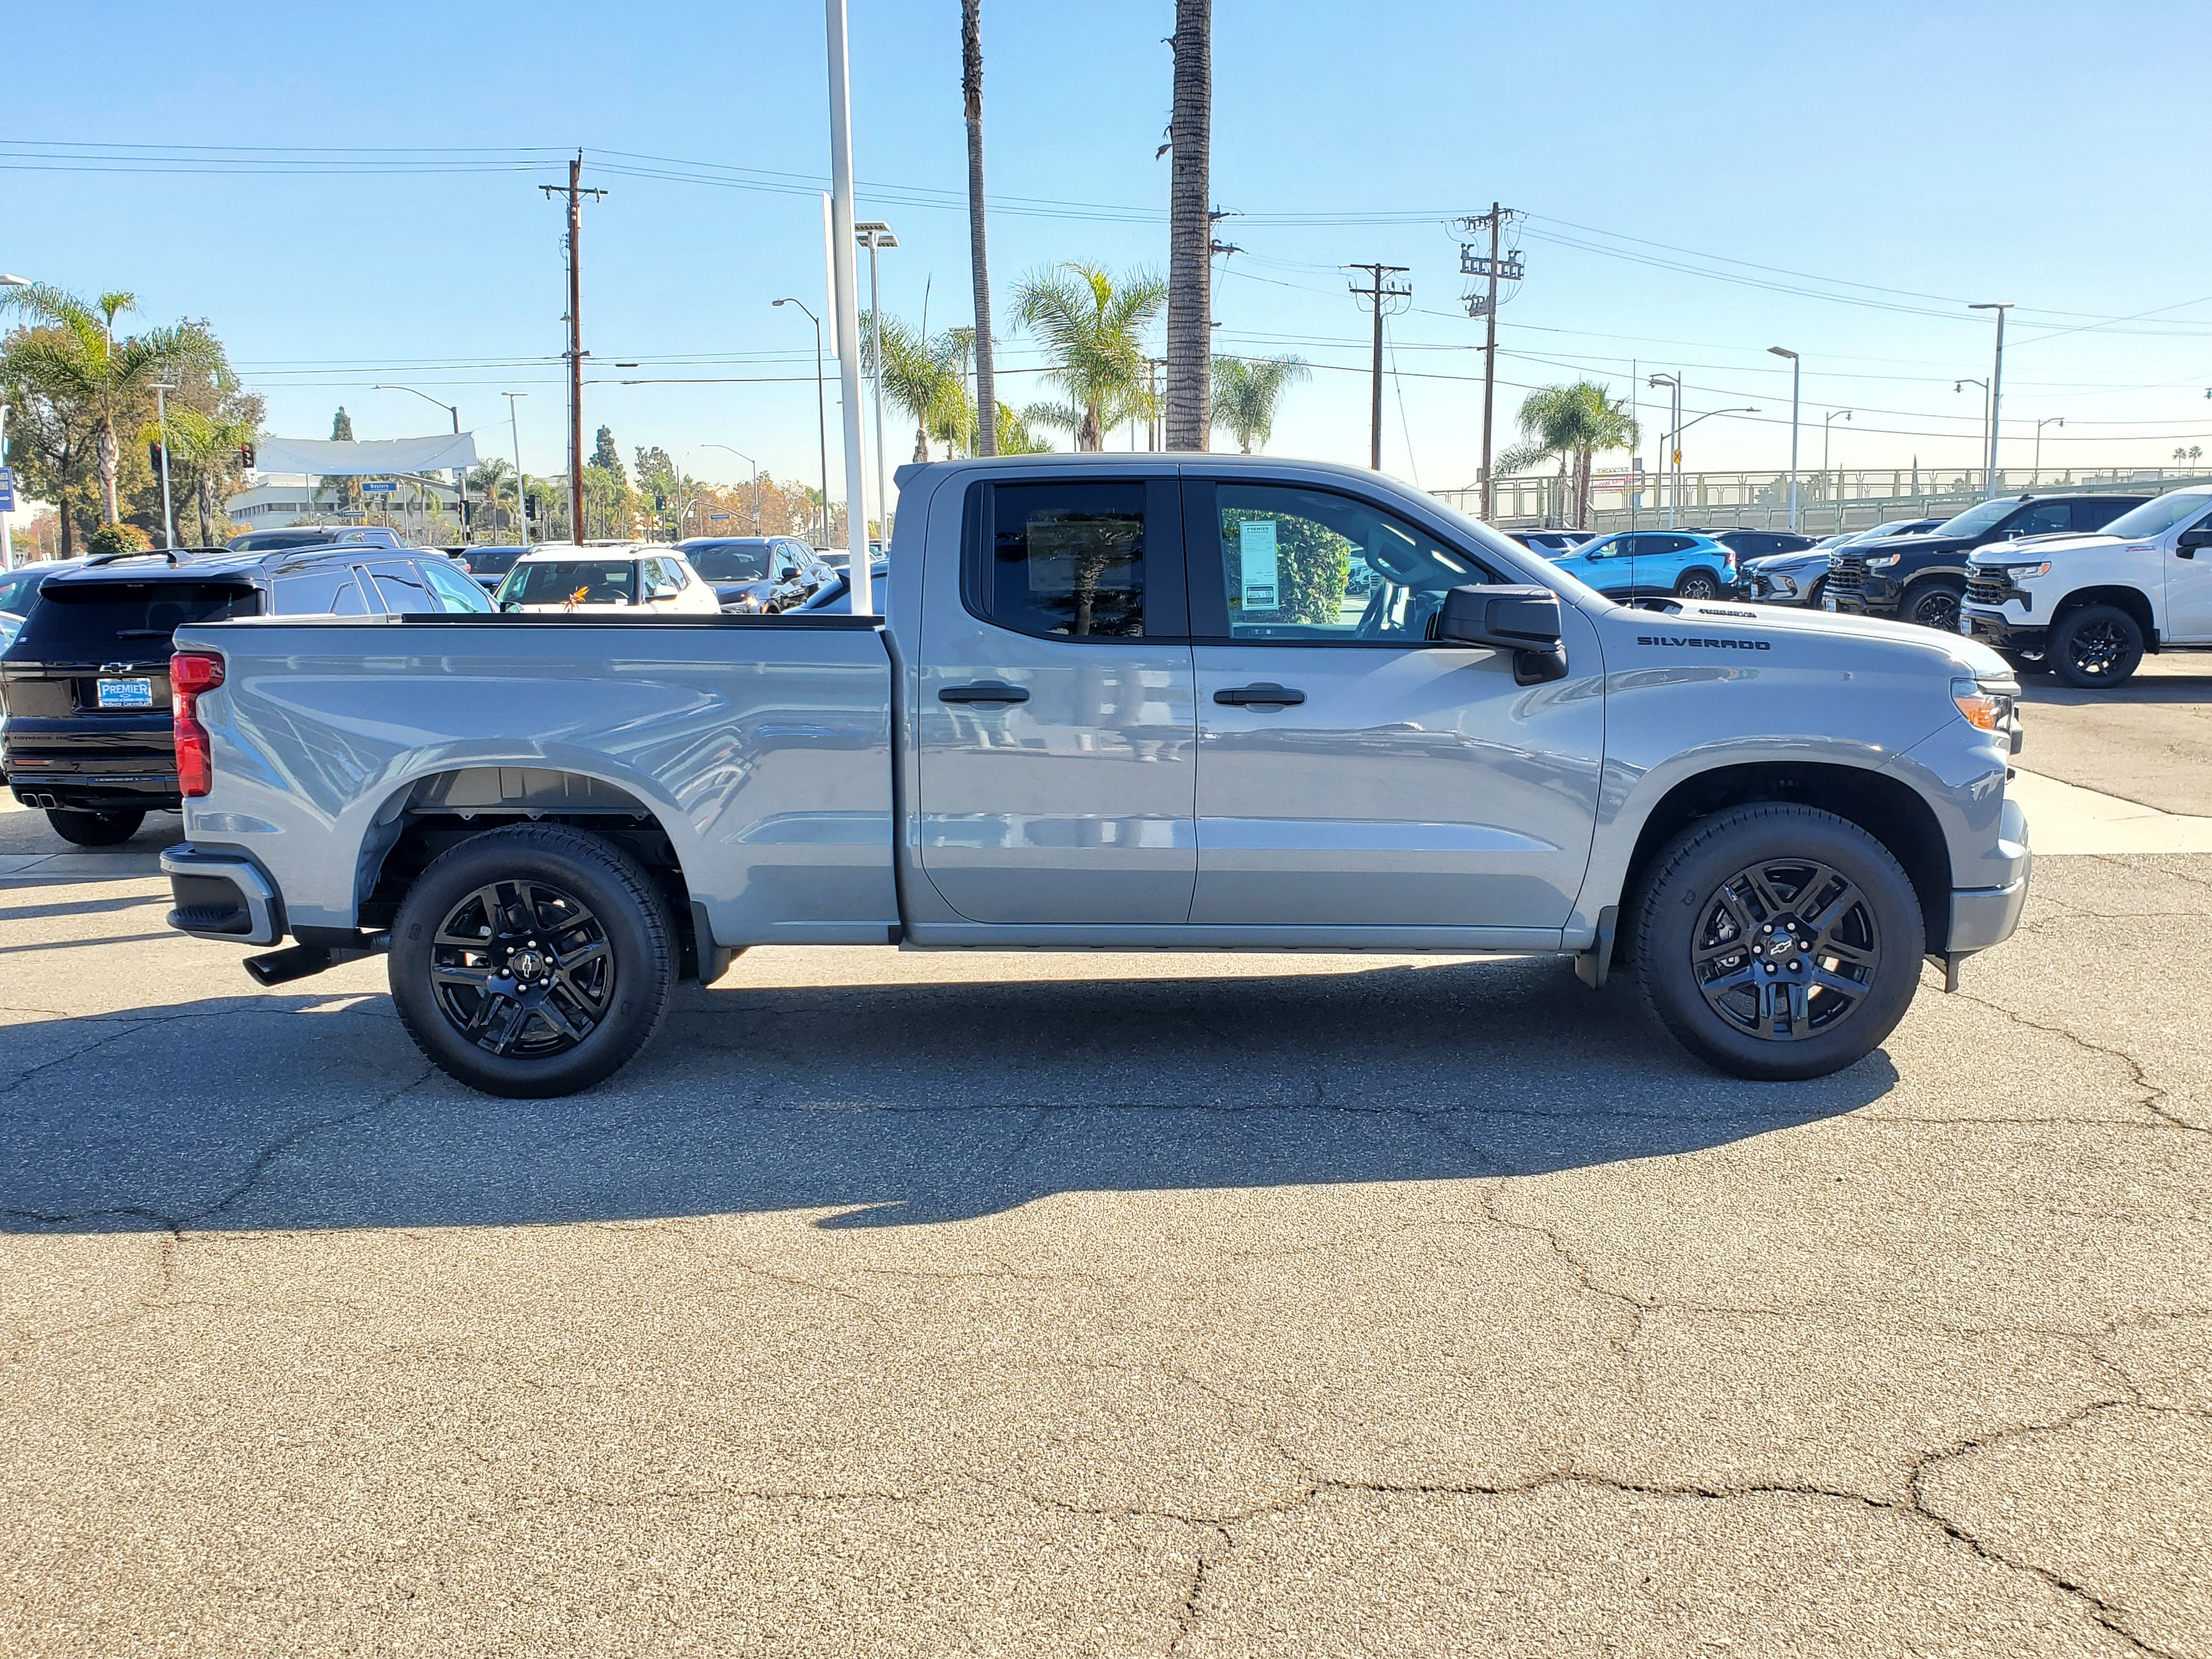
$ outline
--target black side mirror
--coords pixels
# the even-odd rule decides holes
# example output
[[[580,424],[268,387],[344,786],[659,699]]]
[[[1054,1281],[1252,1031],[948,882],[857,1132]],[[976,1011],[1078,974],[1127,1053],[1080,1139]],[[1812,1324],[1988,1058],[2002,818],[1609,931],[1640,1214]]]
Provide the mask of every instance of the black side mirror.
[[[1551,590],[1534,585],[1468,585],[1450,589],[1430,622],[1429,635],[1432,641],[1488,647],[1513,651],[1516,683],[1524,685],[1542,684],[1565,677],[1567,667],[1560,648],[1562,635],[1559,599]]]
[[[2193,550],[2212,546],[2212,527],[2196,527],[2183,532],[2177,540],[2177,549]]]

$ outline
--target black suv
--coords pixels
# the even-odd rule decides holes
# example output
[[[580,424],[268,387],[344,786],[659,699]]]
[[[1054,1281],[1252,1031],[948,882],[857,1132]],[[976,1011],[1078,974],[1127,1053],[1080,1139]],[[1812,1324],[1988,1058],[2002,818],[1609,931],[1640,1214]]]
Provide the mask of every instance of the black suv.
[[[1848,544],[1834,551],[1821,602],[1826,610],[1893,617],[1948,631],[1957,631],[1966,586],[1967,555],[1983,545],[2045,535],[2092,533],[2149,498],[2142,495],[2098,495],[2004,496],[1978,503],[1925,532]]]
[[[57,834],[78,846],[112,846],[136,834],[148,811],[179,809],[168,673],[172,634],[180,625],[265,614],[366,616],[466,611],[490,613],[489,599],[442,552],[367,544],[256,553],[226,550],[195,559],[173,553],[106,556],[46,579],[14,644],[0,655],[0,706],[6,716],[0,767],[18,801],[46,812]]]

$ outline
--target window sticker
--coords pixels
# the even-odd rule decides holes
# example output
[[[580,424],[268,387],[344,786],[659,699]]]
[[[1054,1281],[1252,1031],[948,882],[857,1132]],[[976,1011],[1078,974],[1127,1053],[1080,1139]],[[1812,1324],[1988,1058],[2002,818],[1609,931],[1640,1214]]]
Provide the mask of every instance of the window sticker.
[[[1273,519],[1243,520],[1238,526],[1242,595],[1241,609],[1249,611],[1271,611],[1279,608],[1278,525]]]

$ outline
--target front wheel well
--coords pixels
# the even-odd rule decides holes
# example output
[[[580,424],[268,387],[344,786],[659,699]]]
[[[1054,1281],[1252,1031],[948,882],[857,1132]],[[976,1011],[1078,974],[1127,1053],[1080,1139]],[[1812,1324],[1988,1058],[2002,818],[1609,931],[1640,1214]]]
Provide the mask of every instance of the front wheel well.
[[[1740,805],[1775,802],[1800,804],[1832,813],[1868,831],[1898,859],[1919,898],[1928,939],[1934,942],[1948,939],[1952,883],[1948,845],[1933,810],[1909,785],[1882,773],[1844,765],[1762,763],[1720,768],[1688,778],[1670,789],[1652,811],[1639,832],[1623,885],[1621,915],[1632,915],[1633,898],[1652,860],[1683,830],[1697,821]],[[1616,946],[1616,961],[1624,960],[1628,941],[1625,930]]]
[[[2116,585],[2083,588],[2069,592],[2057,605],[2049,621],[2053,629],[2071,612],[2093,605],[2111,605],[2130,614],[2141,629],[2147,647],[2153,650],[2159,648],[2153,608],[2148,599],[2141,590],[2130,586]]]

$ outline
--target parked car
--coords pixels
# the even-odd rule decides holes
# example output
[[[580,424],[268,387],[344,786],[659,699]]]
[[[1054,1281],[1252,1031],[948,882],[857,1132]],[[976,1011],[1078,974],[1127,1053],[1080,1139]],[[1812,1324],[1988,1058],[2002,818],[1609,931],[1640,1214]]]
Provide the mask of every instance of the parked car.
[[[1708,532],[1713,539],[1730,548],[1737,556],[1740,563],[1756,557],[1802,552],[1814,546],[1816,538],[1795,532],[1738,527]]]
[[[356,545],[399,548],[404,544],[398,533],[384,526],[292,526],[246,532],[231,539],[225,550],[234,552],[271,552],[326,545]]]
[[[1599,532],[1582,530],[1543,528],[1508,531],[1504,533],[1530,550],[1547,556],[1571,552],[1597,538]]]
[[[596,613],[634,617],[649,614],[712,615],[721,610],[714,590],[679,552],[665,544],[617,544],[602,545],[547,544],[534,547],[514,562],[492,597],[501,611],[533,613]]]
[[[848,573],[842,570],[789,614],[804,615],[819,613],[851,614],[852,599]],[[888,561],[871,562],[874,614],[884,614],[888,607],[885,586],[890,571]]]
[[[2124,684],[2134,675],[2145,652],[2212,650],[2212,490],[2197,486],[2164,494],[2108,522],[2100,534],[2039,538],[2033,542],[1984,546],[1970,556],[1960,630],[1996,647],[2022,671],[2051,671],[2077,689],[2102,690]]]
[[[2141,495],[2082,495],[2006,496],[1978,503],[1923,533],[1851,544],[1836,552],[1822,599],[1823,608],[1850,613],[1890,617],[1949,632],[1958,628],[1969,554],[1979,547],[2045,536],[2094,532],[2150,499]]]
[[[471,547],[466,550],[465,564],[471,578],[488,592],[495,590],[518,559],[529,550],[526,547],[517,545]]]
[[[168,553],[100,556],[41,580],[38,601],[0,660],[0,704],[6,713],[0,767],[19,802],[46,811],[56,832],[79,846],[113,845],[136,834],[149,811],[178,810],[179,792],[170,721],[170,635],[183,623],[275,614],[375,617],[465,612],[489,615],[489,599],[440,553],[352,544],[256,554],[226,552],[195,560]]]
[[[1935,518],[1893,521],[1865,530],[1837,533],[1799,551],[1771,555],[1744,561],[1741,565],[1742,596],[1769,604],[1820,608],[1832,554],[1839,548],[1857,542],[1920,533],[1943,522]]]
[[[1571,573],[1413,489],[1362,469],[1254,455],[1029,455],[904,466],[886,617],[813,614],[520,629],[459,617],[375,626],[197,623],[179,635],[179,745],[209,763],[187,805],[187,844],[164,853],[183,932],[277,950],[249,963],[264,985],[384,951],[397,1013],[428,1056],[471,1087],[521,1097],[568,1094],[611,1075],[648,1041],[684,974],[712,980],[750,945],[1563,953],[1594,987],[1626,959],[1668,1031],[1718,1068],[1766,1079],[1825,1075],[1869,1052],[1906,1012],[1928,953],[1950,966],[2014,930],[2030,873],[2025,818],[2006,795],[2017,685],[1996,654],[1966,639],[1805,613],[1681,602],[1668,615],[1615,605]],[[1348,555],[1387,580],[1358,607],[1330,590]]]
[[[1607,597],[1620,599],[1670,595],[1690,599],[1711,599],[1732,593],[1739,576],[1734,550],[1709,536],[1677,532],[1633,532],[1602,536],[1567,554],[1551,556],[1561,568]]]
[[[833,578],[834,568],[804,540],[792,537],[693,538],[676,545],[714,587],[721,608],[727,611],[764,614],[794,609]]]
[[[85,559],[76,558],[66,561],[44,561],[0,573],[0,653],[3,653],[14,643],[30,612],[39,603],[39,586],[50,576],[82,568]],[[4,739],[7,720],[3,697],[0,697],[0,784],[5,781]]]

